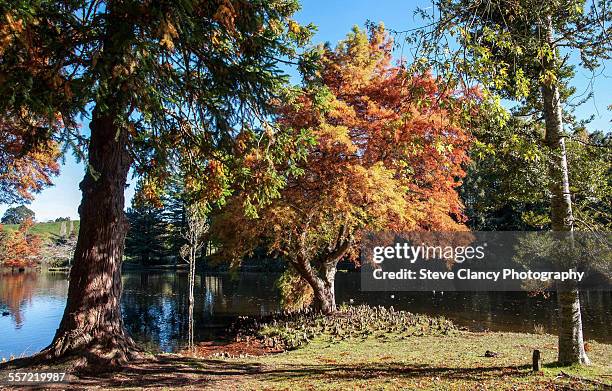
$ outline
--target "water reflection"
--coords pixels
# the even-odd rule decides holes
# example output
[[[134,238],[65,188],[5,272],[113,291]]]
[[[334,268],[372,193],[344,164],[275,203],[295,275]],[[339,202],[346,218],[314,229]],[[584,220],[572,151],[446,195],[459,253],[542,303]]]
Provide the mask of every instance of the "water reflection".
[[[0,286],[0,302],[7,307],[7,311],[3,310],[3,315],[6,316],[6,312],[10,313],[14,321],[16,329],[21,329],[23,322],[23,317],[21,307],[31,303],[32,297],[37,285],[38,274],[34,273],[22,273],[14,275],[3,272],[0,276],[3,282]]]
[[[0,357],[20,356],[34,353],[45,347],[52,339],[64,310],[68,288],[68,281],[65,274],[16,273],[5,272],[0,274],[0,313],[8,312],[9,316],[0,316]]]
[[[122,302],[123,315],[126,326],[138,341],[153,349],[157,347],[165,352],[188,346],[190,331],[189,303],[188,296],[188,280],[186,272],[172,273],[131,273],[124,273],[124,294]],[[193,335],[194,341],[201,341],[217,337],[233,318],[239,315],[265,314],[279,309],[278,298],[274,285],[276,276],[244,273],[233,278],[227,275],[196,275],[194,288]]]
[[[174,351],[188,345],[191,333],[195,342],[215,338],[235,316],[266,314],[280,309],[275,282],[278,275],[263,273],[244,273],[233,278],[228,275],[196,275],[195,283],[193,316],[190,323],[187,272],[130,272],[123,274],[124,291],[122,308],[125,324],[136,340],[153,350]],[[384,293],[364,293],[359,291],[360,275],[352,273],[340,273],[337,278],[337,297],[339,302],[364,303],[389,306],[414,312],[445,316],[472,329],[533,332],[537,328],[554,334],[556,328],[557,312],[555,299],[532,298],[521,292],[436,293],[414,292]],[[0,317],[0,357],[33,353],[43,348],[50,342],[61,319],[68,289],[67,275],[47,273],[0,273],[0,311],[10,313]],[[585,292],[582,296],[585,337],[612,344],[612,311],[612,292]]]

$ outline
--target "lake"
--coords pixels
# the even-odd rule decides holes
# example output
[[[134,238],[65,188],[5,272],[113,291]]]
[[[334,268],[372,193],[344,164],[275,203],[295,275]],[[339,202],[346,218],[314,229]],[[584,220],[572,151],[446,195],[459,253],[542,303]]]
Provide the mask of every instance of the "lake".
[[[531,297],[523,292],[447,292],[443,293],[419,292],[380,293],[360,292],[360,273],[338,273],[336,290],[338,303],[347,302],[389,306],[413,312],[444,316],[473,330],[511,331],[532,332],[536,330],[554,333],[556,329],[557,313],[555,298]],[[39,273],[0,273],[0,311],[10,313],[0,317],[0,358],[33,354],[50,343],[61,319],[68,290],[67,274],[43,272]],[[123,316],[126,326],[137,341],[151,349],[171,352],[186,346],[188,331],[187,272],[162,272],[126,271],[123,275],[124,291],[122,301]],[[278,292],[275,287],[276,275],[267,273],[243,273],[233,278],[227,274],[200,274],[196,275],[194,322],[194,341],[201,341],[217,337],[237,315],[263,315],[280,309]],[[612,292],[584,292],[582,296],[584,333],[587,339],[593,339],[606,343],[612,343]]]

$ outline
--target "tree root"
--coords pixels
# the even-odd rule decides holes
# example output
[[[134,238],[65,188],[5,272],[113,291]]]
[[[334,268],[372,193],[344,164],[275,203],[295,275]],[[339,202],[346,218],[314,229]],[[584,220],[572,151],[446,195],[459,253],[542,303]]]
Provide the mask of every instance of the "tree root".
[[[92,372],[98,373],[112,371],[127,364],[144,360],[154,360],[154,355],[146,353],[136,345],[129,336],[113,336],[102,340],[92,339],[86,343],[82,343],[88,340],[82,337],[77,340],[66,338],[56,338],[52,344],[35,355],[16,359],[0,364],[0,370],[24,368],[41,368],[53,366],[62,366],[74,371],[85,373]]]

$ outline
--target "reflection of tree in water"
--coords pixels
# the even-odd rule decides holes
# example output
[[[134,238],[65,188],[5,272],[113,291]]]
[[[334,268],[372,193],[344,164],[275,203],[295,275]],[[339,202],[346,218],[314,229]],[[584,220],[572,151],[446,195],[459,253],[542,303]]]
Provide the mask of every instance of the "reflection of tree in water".
[[[354,303],[364,303],[389,306],[414,312],[445,316],[454,320],[461,325],[465,325],[478,329],[533,332],[536,326],[541,326],[549,333],[555,333],[557,320],[555,298],[530,297],[523,292],[446,292],[433,294],[429,292],[395,292],[392,300],[389,292],[360,292],[360,274],[342,273],[337,280],[337,296],[340,303],[354,299]],[[188,290],[186,273],[129,273],[125,275],[124,318],[127,325],[138,340],[159,344],[164,351],[184,346],[189,337]],[[195,342],[215,338],[235,316],[265,314],[279,309],[278,297],[274,284],[277,275],[257,273],[244,273],[233,279],[226,275],[196,275],[195,303],[193,317]],[[612,321],[612,315],[609,310],[612,306],[612,292],[586,292],[582,297],[584,309],[584,325],[587,338],[595,337],[602,342],[612,342],[612,330],[608,326]]]
[[[0,303],[2,307],[6,307],[11,314],[15,322],[16,328],[21,328],[23,322],[21,308],[24,304],[31,302],[32,297],[35,290],[38,277],[37,273],[1,273],[0,277],[2,281],[0,285]]]
[[[125,324],[129,331],[142,342],[152,346],[159,345],[160,349],[168,351],[176,348],[175,342],[176,338],[175,334],[179,332],[178,326],[181,322],[181,318],[186,315],[186,311],[181,311],[180,300],[181,293],[179,276],[172,273],[159,274],[139,273],[124,273],[123,279],[124,291],[122,302],[122,311]]]
[[[612,311],[609,310],[612,308],[612,292],[608,291],[588,291],[586,292],[582,292],[580,298],[583,305],[583,317],[587,319],[585,323],[583,318],[583,327],[587,336],[589,336],[590,329],[590,325],[598,325],[598,334],[606,333],[608,343],[612,342],[612,319]]]
[[[177,349],[189,334],[189,318],[188,287],[186,275],[175,273],[146,273],[124,273],[124,293],[122,303],[123,318],[128,330],[140,341],[151,346],[159,346],[160,350],[168,351]],[[194,314],[198,316],[198,310]]]
[[[542,326],[545,332],[553,333],[556,329],[556,302],[553,294],[548,300],[518,292],[458,292],[438,292],[434,295],[430,292],[395,292],[392,299],[389,292],[360,292],[360,274],[340,273],[337,279],[337,295],[339,303],[354,299],[354,303],[379,304],[415,312],[446,316],[460,324],[482,329],[534,332],[535,326]],[[124,277],[124,291],[122,307],[125,324],[135,337],[150,348],[160,348],[167,351],[183,347],[188,340],[189,332],[187,273],[166,273],[125,272]],[[278,296],[274,285],[277,274],[246,273],[233,280],[227,275],[197,275],[193,318],[195,342],[216,338],[236,315],[268,313],[279,309]],[[48,306],[46,299],[53,298],[64,304],[68,287],[67,275],[60,273],[0,273],[0,309],[11,312],[12,318],[4,321],[14,322],[17,329],[48,312],[29,312],[28,308]],[[584,330],[587,337],[606,343],[612,343],[612,311],[612,292],[592,292],[584,292],[581,297],[584,313]],[[39,323],[53,330],[58,326],[39,319]],[[64,307],[60,305],[52,311],[62,311]],[[20,353],[25,347],[20,347],[15,350]]]
[[[52,297],[65,298],[67,294],[67,285],[66,275],[61,273],[52,273],[41,275],[40,273],[32,272],[21,273],[5,272],[0,274],[0,310],[10,312],[17,329],[21,328],[24,322],[23,313],[24,307],[31,304],[32,300],[38,291],[43,291],[47,297]]]
[[[205,314],[211,317],[214,313],[215,302],[218,302],[220,307],[225,307],[226,303],[225,297],[223,295],[223,284],[222,279],[218,276],[214,276],[208,275],[201,279],[201,289],[204,293],[203,308]]]

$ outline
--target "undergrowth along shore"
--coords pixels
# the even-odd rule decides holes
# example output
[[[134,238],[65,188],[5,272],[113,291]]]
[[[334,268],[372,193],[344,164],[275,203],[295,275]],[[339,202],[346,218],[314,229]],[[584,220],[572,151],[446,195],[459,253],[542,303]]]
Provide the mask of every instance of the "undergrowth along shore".
[[[371,307],[366,305],[352,306],[342,305],[337,312],[330,316],[306,309],[300,311],[275,314],[263,317],[239,317],[237,321],[233,323],[228,332],[236,342],[250,342],[254,340],[261,342],[264,346],[281,350],[292,350],[304,346],[317,337],[323,337],[331,343],[345,340],[375,338],[385,339],[392,338],[401,340],[413,336],[436,335],[448,335],[458,330],[450,320],[443,317],[433,317],[411,313],[406,311],[397,311],[392,307],[386,308],[381,306]]]

